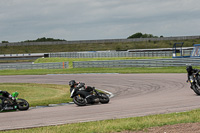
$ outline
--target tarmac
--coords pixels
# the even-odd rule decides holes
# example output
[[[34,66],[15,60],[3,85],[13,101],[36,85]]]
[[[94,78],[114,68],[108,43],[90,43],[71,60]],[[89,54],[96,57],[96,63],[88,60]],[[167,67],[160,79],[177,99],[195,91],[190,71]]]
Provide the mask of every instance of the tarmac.
[[[37,127],[62,124],[93,121],[102,120],[123,118],[132,117],[143,116],[155,114],[161,114],[175,112],[180,112],[192,110],[200,107],[200,104],[198,104],[199,98],[190,88],[188,83],[186,83],[187,77],[186,73],[182,74],[176,74],[172,73],[166,74],[162,73],[158,74],[116,74],[75,74],[53,75],[22,75],[0,76],[0,83],[30,83],[53,84],[68,84],[69,81],[73,79],[80,82],[83,82],[90,86],[94,86],[98,89],[101,89],[110,92],[114,95],[108,104],[101,104],[79,107],[75,104],[71,104],[56,106],[45,108],[31,109],[27,111],[21,111],[0,113],[0,124],[1,122],[0,130],[18,129],[25,128]]]

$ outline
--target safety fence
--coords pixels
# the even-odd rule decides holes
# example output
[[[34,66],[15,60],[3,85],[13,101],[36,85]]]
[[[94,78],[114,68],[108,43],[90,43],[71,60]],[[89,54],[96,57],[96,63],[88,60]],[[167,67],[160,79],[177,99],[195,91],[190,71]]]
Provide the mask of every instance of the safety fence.
[[[95,58],[112,57],[168,57],[172,56],[172,51],[161,51],[145,52],[121,52],[123,51],[118,52],[112,51],[114,52],[74,52],[58,53],[52,53],[51,52],[50,57],[59,57],[76,58]]]
[[[73,62],[73,68],[105,68],[124,67],[160,67],[179,66],[187,66],[185,65],[199,66],[200,64],[200,58],[170,58],[168,59],[146,59],[128,60],[116,60],[98,61],[77,61]],[[5,69],[9,70],[14,69],[18,70],[19,69],[62,69],[69,68],[69,63],[67,62],[61,62],[57,63],[46,63],[28,64],[1,64],[0,66],[0,70],[5,70]]]
[[[119,51],[95,51],[93,52],[67,52],[49,53],[42,53],[32,54],[14,54],[0,55],[0,61],[13,60],[35,60],[42,57],[58,57],[75,58],[96,58],[113,57],[172,57],[173,52],[171,51],[145,51],[137,52]],[[183,50],[182,53],[183,56],[190,56],[192,51],[193,50]]]
[[[5,62],[9,60],[18,60],[16,61],[23,60],[35,60],[39,58],[44,57],[45,54],[46,56],[46,53],[27,53],[25,54],[6,54],[0,55],[0,61],[2,62],[6,61]]]
[[[0,68],[0,70],[4,70],[8,69],[6,70],[10,69],[8,70],[14,69],[18,69],[16,70],[21,69],[62,69],[67,68],[69,67],[69,63],[67,62],[61,62],[57,63],[45,63],[29,64],[8,64],[2,65],[1,63]]]
[[[135,52],[119,51],[107,51],[103,52],[67,52],[55,53],[51,53],[50,52],[49,57],[58,57],[75,58],[95,58],[112,57],[172,57],[173,52],[171,51],[149,51]],[[182,53],[182,55],[190,55],[192,51],[193,50],[184,50]]]
[[[178,66],[184,66],[188,65],[199,66],[200,64],[200,59],[196,58],[192,59],[193,58],[178,58],[174,59],[150,59],[132,60],[118,60],[100,61],[85,61],[73,62],[73,68],[86,68],[99,67],[104,68],[121,67],[161,67]]]

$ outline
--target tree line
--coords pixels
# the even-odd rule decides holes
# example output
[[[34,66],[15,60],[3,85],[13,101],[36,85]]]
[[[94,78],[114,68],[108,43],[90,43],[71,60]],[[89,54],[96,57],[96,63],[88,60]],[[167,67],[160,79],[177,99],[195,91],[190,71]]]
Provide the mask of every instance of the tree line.
[[[67,41],[63,39],[57,39],[51,38],[41,37],[43,38],[39,38],[35,40],[31,40],[21,41],[22,42],[46,42],[61,41]],[[158,36],[155,36],[151,34],[145,34],[147,33],[144,34],[140,32],[138,32],[128,37],[127,39],[138,38],[158,38]],[[9,41],[2,41],[2,43],[9,43]],[[162,37],[164,36],[159,36]]]
[[[60,41],[67,41],[63,39],[57,39],[51,38],[41,37],[43,38],[39,38],[35,40],[31,40],[21,41],[22,42],[47,42]],[[2,41],[2,43],[10,43],[7,41]]]
[[[138,32],[128,37],[127,39],[138,38],[158,38],[158,36],[154,36],[153,34],[145,34],[147,33],[144,34],[140,32]],[[162,37],[164,36],[159,36]]]

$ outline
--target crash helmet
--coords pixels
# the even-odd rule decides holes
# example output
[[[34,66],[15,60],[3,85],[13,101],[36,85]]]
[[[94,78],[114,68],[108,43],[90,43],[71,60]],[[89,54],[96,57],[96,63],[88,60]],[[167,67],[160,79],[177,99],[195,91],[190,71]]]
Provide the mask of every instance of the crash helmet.
[[[69,85],[70,87],[74,87],[76,85],[76,81],[75,80],[71,80],[70,82],[69,80]]]
[[[192,66],[190,64],[189,67],[188,65],[186,69],[187,71],[188,72],[192,71]]]

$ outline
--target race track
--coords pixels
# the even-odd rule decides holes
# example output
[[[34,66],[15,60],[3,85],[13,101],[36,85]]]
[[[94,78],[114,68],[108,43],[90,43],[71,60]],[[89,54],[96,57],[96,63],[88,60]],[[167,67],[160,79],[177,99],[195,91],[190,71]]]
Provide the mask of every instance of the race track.
[[[175,112],[185,111],[193,109],[199,108],[200,106],[197,101],[198,101],[200,97],[195,94],[189,87],[189,84],[186,83],[187,75],[185,74],[69,74],[67,75],[30,75],[8,76],[0,76],[0,82],[3,83],[13,82],[16,83],[33,83],[56,84],[67,84],[71,79],[75,79],[76,81],[85,82],[87,85],[94,86],[98,89],[102,89],[111,92],[115,95],[111,100],[109,104],[101,104],[89,106],[82,107],[78,107],[74,104],[62,106],[42,108],[35,109],[31,109],[27,111],[23,111],[0,113],[0,124],[1,122],[0,130],[34,127],[63,124],[70,123],[92,121],[99,120],[120,118],[142,116],[151,114],[155,114]]]

